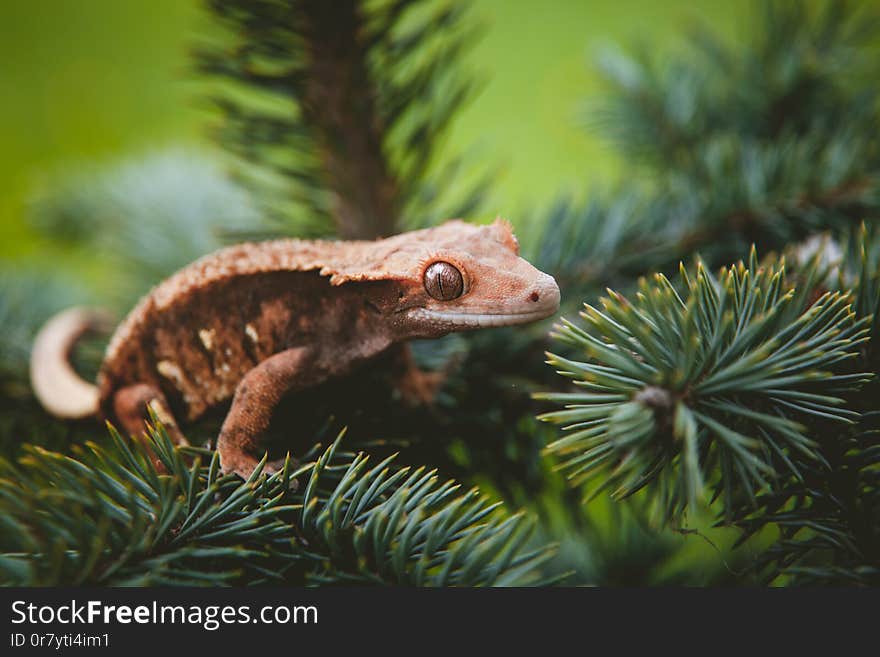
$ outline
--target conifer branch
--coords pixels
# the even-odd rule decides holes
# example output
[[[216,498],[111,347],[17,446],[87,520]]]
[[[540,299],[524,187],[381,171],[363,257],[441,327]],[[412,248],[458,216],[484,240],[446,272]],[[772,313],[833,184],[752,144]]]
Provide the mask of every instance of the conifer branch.
[[[18,466],[0,460],[0,583],[20,585],[94,584],[107,585],[210,585],[272,582],[443,585],[499,585],[535,582],[539,566],[551,556],[552,548],[526,548],[532,525],[523,514],[507,515],[473,490],[462,495],[453,481],[440,482],[435,471],[394,467],[394,456],[369,469],[364,454],[337,460],[339,439],[315,461],[295,469],[290,461],[276,475],[264,476],[259,467],[247,482],[220,474],[217,453],[189,448],[184,452],[173,446],[162,428],[151,429],[148,441],[129,441],[112,430],[109,447],[91,443],[73,457],[31,446]],[[291,490],[293,479],[303,479],[302,492]],[[158,471],[150,452],[156,455],[165,472]]]
[[[844,394],[870,380],[872,374],[847,367],[869,335],[869,317],[856,318],[848,295],[828,292],[814,301],[813,290],[822,277],[817,257],[802,271],[803,283],[795,289],[786,281],[784,264],[771,262],[761,266],[753,249],[749,263],[722,269],[716,278],[700,264],[694,273],[682,268],[680,288],[658,274],[652,283],[643,281],[633,302],[610,290],[601,310],[586,304],[585,329],[563,319],[555,335],[587,358],[583,360],[550,354],[548,362],[567,378],[573,379],[583,392],[542,394],[538,397],[565,404],[565,410],[546,413],[540,419],[562,425],[569,434],[548,445],[548,451],[562,456],[561,465],[576,484],[603,471],[603,488],[611,487],[615,497],[626,497],[648,486],[665,519],[677,519],[701,497],[705,482],[715,485],[729,520],[732,509],[744,497],[751,499],[783,473],[803,477],[791,455],[795,454],[817,464],[826,464],[810,426],[816,419],[845,424],[857,421],[858,413],[846,407]]]
[[[842,289],[850,288],[856,315],[870,319],[870,339],[859,351],[859,367],[875,373],[873,381],[847,397],[847,406],[861,413],[858,422],[847,427],[835,426],[822,422],[816,424],[815,433],[826,467],[804,462],[799,465],[803,477],[784,479],[776,489],[759,495],[755,506],[741,505],[735,511],[736,523],[743,531],[742,542],[767,526],[777,527],[781,538],[760,556],[755,569],[768,581],[786,581],[799,584],[846,585],[880,585],[880,419],[877,403],[880,393],[878,346],[880,337],[880,229],[862,225],[859,231],[853,231],[840,247],[840,254],[832,264],[837,273],[827,283]]]
[[[259,179],[268,210],[285,232],[333,234],[348,240],[392,235],[415,223],[429,223],[447,212],[456,217],[473,208],[478,198],[473,187],[458,199],[438,199],[435,182],[443,179],[461,165],[455,158],[443,167],[434,161],[435,145],[473,89],[472,81],[460,80],[454,72],[454,62],[475,37],[473,31],[460,28],[463,7],[408,0],[323,2],[319,0],[298,0],[288,3],[237,0],[210,2],[213,13],[230,32],[230,36],[198,50],[200,71],[228,82],[215,92],[214,101],[225,116],[218,133],[221,143],[259,172],[249,178]]]

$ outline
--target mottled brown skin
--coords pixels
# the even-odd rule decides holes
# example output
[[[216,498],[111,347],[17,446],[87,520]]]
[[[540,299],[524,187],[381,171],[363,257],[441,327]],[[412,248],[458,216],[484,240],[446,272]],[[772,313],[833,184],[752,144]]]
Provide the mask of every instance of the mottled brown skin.
[[[352,368],[387,349],[398,338],[375,303],[396,296],[393,282],[368,282],[332,289],[318,272],[272,272],[220,280],[179,297],[161,313],[148,313],[114,359],[102,367],[100,378],[100,401],[103,415],[116,418],[132,434],[142,431],[148,403],[158,402],[157,414],[178,442],[185,442],[173,418],[192,422],[212,408],[234,397],[233,407],[217,441],[225,470],[248,475],[256,465],[259,452],[258,437],[267,429],[272,410],[284,394],[349,372]],[[215,300],[224,299],[222,308]]]
[[[344,357],[323,358],[311,364],[332,368],[331,375],[341,366],[347,371],[357,362],[382,351],[390,345],[394,336],[371,299],[394,294],[391,283],[371,282],[331,289],[326,278],[315,272],[272,272],[239,277],[213,282],[177,298],[161,312],[147,313],[113,358],[102,366],[100,384],[102,411],[110,411],[114,392],[132,384],[147,384],[163,392],[175,414],[188,421],[196,420],[207,410],[231,397],[246,374],[271,356],[293,348],[313,348],[318,344],[345,345]]]
[[[238,245],[218,252],[186,267],[153,290],[118,328],[110,344],[98,378],[99,414],[119,422],[130,434],[141,434],[148,409],[152,409],[176,442],[186,443],[175,418],[193,422],[213,407],[233,399],[216,443],[223,471],[249,477],[265,451],[260,443],[276,406],[284,395],[347,373],[365,361],[408,339],[437,337],[453,331],[530,322],[552,314],[558,309],[559,293],[555,281],[518,256],[518,245],[505,221],[482,227],[454,221],[435,228],[412,232],[373,242],[310,242],[291,240]],[[436,278],[436,262],[451,263],[454,268],[440,267],[446,278]],[[412,374],[408,375],[415,387],[431,388]],[[462,287],[450,294],[449,280]]]

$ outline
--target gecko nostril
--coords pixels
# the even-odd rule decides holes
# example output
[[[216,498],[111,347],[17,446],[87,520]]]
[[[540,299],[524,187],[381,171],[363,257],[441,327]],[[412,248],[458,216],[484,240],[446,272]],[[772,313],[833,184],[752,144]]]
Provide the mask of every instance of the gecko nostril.
[[[532,302],[538,302],[540,298],[539,292],[533,291],[529,297]]]

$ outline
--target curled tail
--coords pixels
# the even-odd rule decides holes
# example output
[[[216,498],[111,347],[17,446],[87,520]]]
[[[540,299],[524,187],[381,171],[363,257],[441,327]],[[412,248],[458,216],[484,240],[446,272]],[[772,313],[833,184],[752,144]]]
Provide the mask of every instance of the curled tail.
[[[98,387],[82,379],[69,364],[69,353],[79,338],[86,332],[107,325],[107,315],[102,311],[78,307],[74,307],[63,311],[49,319],[36,336],[30,358],[30,374],[33,391],[45,409],[54,416],[67,419],[80,419],[97,415],[99,395]]]

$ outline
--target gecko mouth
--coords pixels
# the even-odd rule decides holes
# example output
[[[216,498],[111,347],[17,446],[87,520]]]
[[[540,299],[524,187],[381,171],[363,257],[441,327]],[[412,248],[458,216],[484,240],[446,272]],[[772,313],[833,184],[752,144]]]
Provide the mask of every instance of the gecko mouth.
[[[478,328],[482,328],[508,326],[533,322],[550,316],[555,312],[555,308],[547,308],[530,312],[507,314],[475,313],[449,312],[424,309],[418,309],[415,314],[421,319],[430,320],[444,323],[449,322],[458,326]]]

